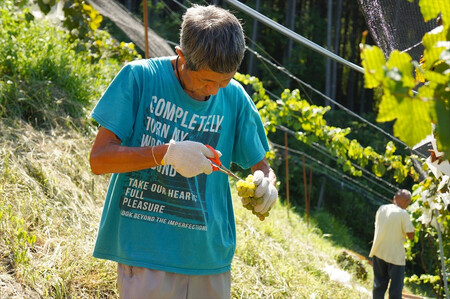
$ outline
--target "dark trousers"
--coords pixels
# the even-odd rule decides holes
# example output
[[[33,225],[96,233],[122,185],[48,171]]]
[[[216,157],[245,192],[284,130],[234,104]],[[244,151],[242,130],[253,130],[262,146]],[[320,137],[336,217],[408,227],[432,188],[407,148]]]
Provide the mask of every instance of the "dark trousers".
[[[405,266],[401,266],[388,263],[383,260],[373,256],[373,271],[374,275],[373,290],[373,299],[383,299],[389,283],[389,279],[391,281],[389,289],[389,299],[402,299],[402,291],[404,283],[404,274]]]

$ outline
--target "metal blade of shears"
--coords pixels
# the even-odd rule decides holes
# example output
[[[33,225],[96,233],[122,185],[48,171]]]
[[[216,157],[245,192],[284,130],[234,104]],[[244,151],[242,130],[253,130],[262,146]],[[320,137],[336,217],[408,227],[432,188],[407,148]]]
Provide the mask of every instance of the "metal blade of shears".
[[[214,158],[207,157],[209,159],[214,171],[220,171],[228,175],[233,177],[238,180],[241,180],[241,178],[240,178],[228,169],[225,167],[223,165],[220,160],[220,158],[217,152],[214,148],[209,145],[204,145],[208,148],[214,153]]]
[[[242,180],[241,178],[232,172],[228,169],[221,165],[219,166],[214,163],[211,162],[211,164],[214,164],[212,165],[218,168],[218,171],[220,171],[238,180]]]

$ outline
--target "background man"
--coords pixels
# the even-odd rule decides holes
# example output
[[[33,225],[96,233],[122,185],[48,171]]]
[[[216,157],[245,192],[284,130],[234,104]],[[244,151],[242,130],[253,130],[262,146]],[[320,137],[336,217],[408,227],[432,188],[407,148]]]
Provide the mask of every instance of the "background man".
[[[373,244],[369,256],[373,258],[373,271],[374,275],[373,294],[373,299],[383,299],[390,279],[389,295],[389,299],[402,298],[402,291],[404,282],[405,258],[405,251],[403,243],[407,236],[411,241],[414,237],[414,228],[410,220],[410,216],[405,210],[411,202],[411,193],[407,190],[403,189],[397,191],[393,199],[393,204],[389,204],[380,206],[376,214],[375,223],[375,230]]]

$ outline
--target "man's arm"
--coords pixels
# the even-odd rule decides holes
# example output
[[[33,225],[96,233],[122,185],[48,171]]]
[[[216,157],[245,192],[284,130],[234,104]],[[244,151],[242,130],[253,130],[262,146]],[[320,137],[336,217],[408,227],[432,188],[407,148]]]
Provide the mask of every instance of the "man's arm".
[[[413,232],[407,232],[406,234],[409,239],[411,240],[415,239],[414,238],[415,233]]]
[[[140,170],[154,167],[161,163],[161,161],[167,150],[168,145],[166,144],[153,147],[153,151],[156,161],[153,159],[152,152],[152,147],[127,147],[121,145],[121,140],[111,131],[103,127],[100,127],[90,153],[90,161],[91,169],[94,174],[117,173],[121,173]]]
[[[268,177],[269,181],[274,185],[276,186],[276,182],[277,180],[276,176],[274,172],[268,163],[265,157],[261,161],[251,167],[251,170],[253,174],[256,170],[260,170],[264,173],[265,177]]]

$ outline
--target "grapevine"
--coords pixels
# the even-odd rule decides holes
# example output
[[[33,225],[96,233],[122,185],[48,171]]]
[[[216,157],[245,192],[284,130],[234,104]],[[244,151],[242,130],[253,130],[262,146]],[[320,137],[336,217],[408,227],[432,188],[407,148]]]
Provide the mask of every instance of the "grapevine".
[[[330,108],[329,106],[323,107],[310,104],[301,98],[299,90],[284,90],[279,100],[273,101],[266,95],[262,82],[256,77],[236,73],[235,79],[246,85],[251,84],[255,91],[253,98],[264,122],[266,131],[274,133],[279,125],[291,127],[296,133],[296,139],[310,145],[314,142],[318,142],[324,145],[332,155],[336,157],[343,170],[355,176],[362,176],[362,171],[353,166],[352,162],[365,169],[370,163],[372,172],[379,177],[383,177],[386,173],[391,172],[396,182],[401,183],[409,176],[414,180],[418,180],[419,175],[413,166],[413,159],[419,159],[416,155],[404,157],[395,154],[396,148],[393,142],[388,142],[384,154],[378,153],[371,146],[364,147],[356,140],[345,137],[350,133],[350,128],[341,128],[327,125],[324,115]]]

